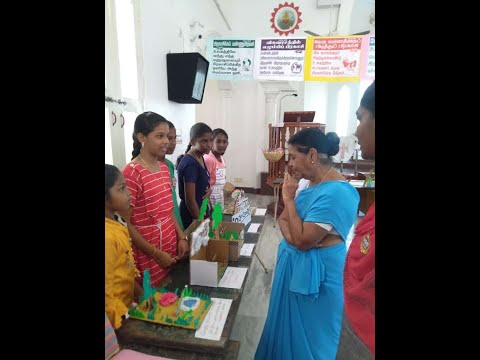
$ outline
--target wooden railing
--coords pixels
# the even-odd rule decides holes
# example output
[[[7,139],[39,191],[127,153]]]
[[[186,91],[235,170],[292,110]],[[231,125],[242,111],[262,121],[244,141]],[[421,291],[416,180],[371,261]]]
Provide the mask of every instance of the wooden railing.
[[[297,122],[295,123],[284,123],[284,127],[273,127],[269,123],[269,150],[274,150],[278,148],[282,148],[286,154],[277,162],[269,161],[267,184],[273,187],[273,181],[277,178],[282,177],[285,172],[286,165],[288,164],[288,147],[287,142],[294,134],[303,129],[312,127],[319,128],[325,133],[325,124],[310,122]]]

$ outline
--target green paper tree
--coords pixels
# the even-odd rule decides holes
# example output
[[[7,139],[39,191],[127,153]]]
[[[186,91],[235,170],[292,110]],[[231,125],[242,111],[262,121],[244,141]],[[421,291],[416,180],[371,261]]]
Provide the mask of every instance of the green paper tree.
[[[175,324],[186,326],[187,325],[185,320],[178,318],[175,322]]]
[[[204,219],[208,204],[208,198],[205,198],[202,203],[199,213],[198,221],[202,221]]]
[[[190,308],[188,311],[183,314],[180,318],[181,320],[185,320],[186,317],[192,313],[192,311]]]
[[[153,297],[154,291],[154,290],[151,286],[150,276],[149,271],[149,269],[146,269],[143,274],[143,286],[144,292],[140,300],[140,302],[141,302],[150,298],[151,297]]]
[[[147,318],[147,319],[152,320],[154,320],[154,312],[155,312],[153,309],[152,311],[148,313]]]
[[[214,205],[214,207],[212,215],[213,224],[212,228],[213,230],[217,229],[220,224],[222,221],[222,216],[223,218],[222,211],[222,206],[219,204],[221,203],[218,203]]]
[[[145,317],[141,311],[137,308],[136,308],[133,310],[129,311],[129,313],[132,317],[133,316],[141,318],[145,318]]]

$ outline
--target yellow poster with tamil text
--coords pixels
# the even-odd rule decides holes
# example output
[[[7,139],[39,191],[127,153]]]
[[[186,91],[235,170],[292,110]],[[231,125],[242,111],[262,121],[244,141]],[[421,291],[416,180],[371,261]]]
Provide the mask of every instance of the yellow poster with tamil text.
[[[362,36],[348,36],[344,37],[307,37],[305,60],[304,79],[306,81],[350,82],[356,82],[360,81],[360,75]]]

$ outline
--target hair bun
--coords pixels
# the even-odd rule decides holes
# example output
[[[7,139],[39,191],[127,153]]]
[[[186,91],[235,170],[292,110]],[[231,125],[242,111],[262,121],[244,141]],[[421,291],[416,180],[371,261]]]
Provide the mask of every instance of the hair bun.
[[[326,135],[328,147],[327,149],[327,153],[328,157],[336,155],[339,151],[339,147],[340,139],[336,133],[334,132],[328,132]]]

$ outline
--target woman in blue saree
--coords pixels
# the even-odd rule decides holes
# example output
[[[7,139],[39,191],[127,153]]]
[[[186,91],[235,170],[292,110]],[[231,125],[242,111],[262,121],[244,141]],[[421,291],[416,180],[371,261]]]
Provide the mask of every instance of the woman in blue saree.
[[[349,231],[355,222],[359,200],[358,192],[333,168],[331,157],[339,152],[339,137],[334,133],[324,134],[319,128],[307,128],[292,136],[288,142],[289,166],[293,172],[310,181],[309,186],[303,190],[294,198],[298,183],[294,177],[285,174],[282,192],[285,208],[279,219],[279,224],[284,237],[279,244],[276,267],[271,292],[269,308],[264,329],[254,359],[311,359],[331,360],[335,359],[340,333],[343,308],[343,270],[346,253],[345,241]]]

